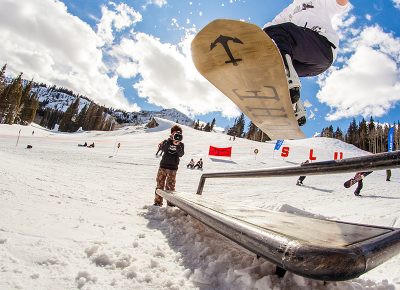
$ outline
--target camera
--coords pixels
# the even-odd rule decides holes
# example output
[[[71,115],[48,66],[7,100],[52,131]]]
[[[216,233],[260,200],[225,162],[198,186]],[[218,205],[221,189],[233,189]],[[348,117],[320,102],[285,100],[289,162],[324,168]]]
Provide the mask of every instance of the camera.
[[[182,133],[178,132],[176,132],[173,136],[173,140],[176,141],[182,141],[183,137]]]

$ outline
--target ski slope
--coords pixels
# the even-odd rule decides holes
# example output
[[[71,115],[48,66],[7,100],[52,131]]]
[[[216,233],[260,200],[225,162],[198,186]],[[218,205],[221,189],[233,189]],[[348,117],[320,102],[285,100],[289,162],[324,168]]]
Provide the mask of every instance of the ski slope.
[[[281,280],[274,274],[275,266],[262,259],[257,260],[253,254],[236,245],[175,208],[153,207],[155,179],[160,159],[155,157],[158,143],[168,137],[172,122],[159,119],[160,127],[145,130],[142,126],[126,127],[114,132],[84,132],[69,134],[49,131],[37,126],[0,125],[0,289],[250,289],[400,289],[400,254],[357,279],[344,282],[324,282],[311,280],[289,273]],[[366,178],[360,199],[353,195],[354,187],[345,190],[343,184],[352,174],[306,177],[303,187],[295,186],[296,178],[240,179],[219,179],[207,181],[203,194],[224,201],[240,205],[335,219],[351,222],[400,227],[400,169],[392,170],[392,182],[386,182],[385,171],[377,171]],[[345,158],[368,154],[340,141],[325,138],[285,141],[284,146],[290,146],[290,156],[284,160],[274,149],[275,142],[260,143],[238,138],[230,142],[228,135],[202,132],[183,126],[185,150],[177,176],[177,190],[195,194],[201,173],[207,172],[255,169],[295,165],[307,159],[311,147],[319,161],[332,159],[335,151],[343,151]],[[209,145],[220,147],[234,146],[232,159],[207,157]],[[204,158],[204,171],[185,169],[190,158]],[[76,146],[86,141],[89,145],[95,141],[95,149]],[[22,135],[16,147],[19,129]],[[259,149],[259,154],[255,156],[254,149]],[[122,146],[116,151],[118,142]],[[25,149],[28,144],[34,148]]]

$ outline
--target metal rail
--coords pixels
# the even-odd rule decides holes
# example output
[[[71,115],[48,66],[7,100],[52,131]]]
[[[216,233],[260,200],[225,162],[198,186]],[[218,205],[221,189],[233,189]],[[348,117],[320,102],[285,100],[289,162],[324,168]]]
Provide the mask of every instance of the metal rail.
[[[206,173],[202,174],[197,190],[197,194],[201,195],[207,178],[250,178],[273,177],[279,177],[305,175],[313,175],[334,174],[350,172],[370,171],[394,168],[400,167],[400,151],[396,151],[394,152],[384,153],[344,159],[342,160],[317,162],[305,164],[300,166],[286,167],[259,170],[239,171],[226,172]]]

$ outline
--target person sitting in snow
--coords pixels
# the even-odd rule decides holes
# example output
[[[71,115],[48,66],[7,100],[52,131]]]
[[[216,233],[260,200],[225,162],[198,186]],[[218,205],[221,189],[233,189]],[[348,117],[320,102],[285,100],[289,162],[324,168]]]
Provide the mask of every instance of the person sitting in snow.
[[[170,137],[162,142],[161,149],[163,153],[156,179],[157,184],[156,186],[156,190],[159,189],[170,191],[174,191],[176,182],[176,175],[180,159],[184,154],[184,143],[182,143],[183,136],[182,133],[182,129],[179,125],[174,125],[171,129],[171,133]],[[157,206],[163,206],[163,198],[156,193],[155,192],[154,205]],[[172,206],[172,203],[167,202],[168,205]]]
[[[193,157],[187,165],[187,168],[193,169],[195,164],[194,163]]]
[[[203,167],[203,162],[201,157],[200,159],[196,164],[194,167],[195,170],[197,166],[198,169],[202,169]]]
[[[95,146],[94,141],[92,144],[87,147],[89,148],[94,148]]]

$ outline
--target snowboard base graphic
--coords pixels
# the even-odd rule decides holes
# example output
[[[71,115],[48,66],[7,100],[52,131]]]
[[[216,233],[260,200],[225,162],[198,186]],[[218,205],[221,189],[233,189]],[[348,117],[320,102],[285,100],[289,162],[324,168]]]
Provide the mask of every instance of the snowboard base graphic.
[[[241,111],[260,129],[273,140],[280,139],[299,139],[306,137],[300,129],[296,120],[290,98],[287,80],[283,61],[278,48],[262,29],[255,25],[241,21],[218,19],[205,26],[195,37],[191,45],[193,61],[198,71],[209,81],[238,106]]]

